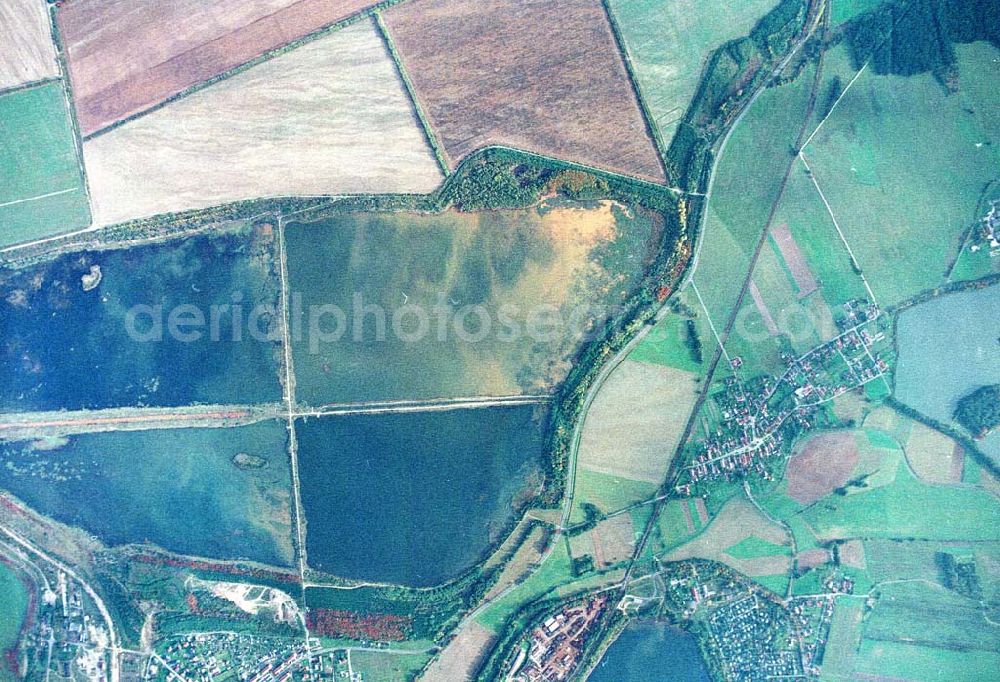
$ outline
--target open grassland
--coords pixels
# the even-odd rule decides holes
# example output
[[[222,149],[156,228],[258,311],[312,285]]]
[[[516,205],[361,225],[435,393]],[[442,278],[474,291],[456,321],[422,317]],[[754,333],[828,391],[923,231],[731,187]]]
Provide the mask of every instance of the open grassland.
[[[35,0],[5,0],[0,6],[0,45],[4,46],[0,53],[0,90],[26,83],[59,76],[59,72],[46,3]]]
[[[620,514],[601,522],[589,533],[593,544],[593,554],[596,568],[602,569],[630,559],[635,549],[635,533],[631,516],[627,514]]]
[[[995,522],[1000,512],[1000,502],[985,491],[963,487],[924,484],[917,480],[897,456],[895,463],[886,459],[881,467],[872,470],[866,485],[845,496],[830,495],[801,514],[821,539],[856,538],[908,538],[966,540],[988,540],[996,537]]]
[[[161,213],[208,206],[252,197],[372,192],[429,192],[442,178],[387,49],[371,21],[366,20],[294,49],[84,143],[84,151],[94,203],[95,223],[106,224]]]
[[[693,558],[702,558],[718,561],[752,577],[781,575],[787,573],[790,566],[790,538],[783,528],[773,523],[744,498],[734,498],[726,504],[705,530],[692,540],[662,556],[662,560],[677,561]],[[761,553],[764,547],[768,548],[767,552]],[[729,550],[736,552],[735,557]]]
[[[229,428],[201,428],[84,434],[47,442],[6,443],[1,449],[7,465],[0,470],[0,484],[36,510],[61,522],[80,527],[111,545],[148,542],[174,552],[215,559],[248,559],[287,567],[293,560],[291,520],[291,484],[286,445],[287,433],[284,422],[274,421]],[[233,460],[240,453],[251,456],[261,467],[240,467]]]
[[[815,178],[881,305],[895,303],[941,283],[957,255],[986,183],[996,178],[998,163],[992,131],[986,130],[960,91],[964,81],[990,79],[1000,76],[1000,70],[963,62],[958,94],[951,94],[929,73],[908,77],[875,75],[874,70],[866,70],[843,97],[804,152]]]
[[[865,639],[861,644],[855,667],[857,673],[865,675],[867,679],[894,679],[917,680],[924,682],[976,682],[994,678],[996,670],[1000,669],[1000,654],[995,652],[975,651],[954,651],[896,642],[874,641]]]
[[[836,602],[822,664],[821,680],[831,680],[850,679],[856,659],[860,640],[863,605],[860,601],[847,598],[840,598]]]
[[[629,355],[629,360],[639,362],[663,365],[687,372],[696,373],[703,371],[704,357],[704,341],[698,337],[697,330],[691,318],[672,312],[656,323],[655,327],[648,333]],[[681,300],[687,301],[691,297],[685,293],[680,295]]]
[[[578,467],[574,495],[574,503],[570,520],[571,524],[581,522],[586,518],[584,503],[592,505],[604,513],[611,513],[625,508],[639,501],[650,499],[656,494],[657,484],[647,481],[641,481],[584,469]]]
[[[610,0],[610,9],[620,28],[626,53],[631,61],[639,86],[661,138],[668,144],[695,93],[705,64],[711,52],[724,43],[748,34],[755,23],[778,3],[774,0],[750,0],[729,5],[720,13],[718,5],[708,0]]]
[[[961,481],[962,467],[964,456],[963,448],[949,437],[921,423],[915,423],[904,448],[907,459],[911,467],[921,480],[928,483],[957,483]]]
[[[590,471],[644,481],[657,485],[662,481],[679,441],[690,410],[695,400],[696,383],[692,374],[660,365],[655,365],[627,360],[614,370],[602,387],[587,414],[578,455],[579,466]]]
[[[78,116],[84,136],[156,105],[201,82],[206,81],[373,4],[370,0],[268,0],[248,3],[237,0],[177,0],[167,3],[154,0],[74,0],[57,10],[57,23],[67,56]]]
[[[877,601],[865,624],[864,637],[870,640],[891,641],[956,651],[995,651],[1000,649],[1000,626],[994,626],[984,619],[984,613],[979,603],[944,587],[910,582],[890,584],[877,588]]]
[[[864,12],[866,12],[880,5],[885,0],[835,0],[831,5],[831,21],[835,24],[840,24]]]
[[[317,321],[318,333],[311,330],[307,319],[292,340],[299,400],[310,405],[382,399],[549,393],[564,379],[590,320],[624,300],[640,280],[659,233],[659,216],[612,202],[573,202],[557,201],[512,211],[421,213],[342,213],[318,222],[288,225],[286,234],[291,291],[300,292],[303,312],[332,303],[346,314],[341,323],[332,313]]]
[[[0,247],[70,231],[88,225],[90,218],[87,197],[68,110],[61,82],[54,82],[0,96]]]
[[[517,0],[413,0],[385,10],[384,19],[421,104],[452,166],[477,149],[489,145],[504,145],[657,181],[665,179],[662,167],[636,98],[602,3],[598,0],[561,0],[557,2],[524,2]]]
[[[0,561],[0,625],[0,652],[12,651],[18,646],[20,631],[29,607],[29,593],[24,582],[13,568]],[[0,682],[14,682],[18,678],[5,664],[0,664]]]
[[[357,650],[350,651],[351,668],[367,682],[395,682],[412,679],[419,673],[430,658],[430,654],[402,654],[398,653]],[[444,677],[440,679],[451,679],[460,680],[462,677]]]

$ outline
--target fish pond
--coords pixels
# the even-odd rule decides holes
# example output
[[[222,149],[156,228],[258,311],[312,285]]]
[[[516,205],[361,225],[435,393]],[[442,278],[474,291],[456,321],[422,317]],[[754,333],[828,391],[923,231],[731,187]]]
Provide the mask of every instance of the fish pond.
[[[418,586],[436,585],[455,577],[471,567],[512,522],[515,508],[532,497],[541,484],[543,411],[532,406],[319,417],[296,422],[302,501],[307,528],[306,547],[309,564],[313,568],[345,578]]]
[[[589,682],[658,682],[665,679],[674,682],[710,682],[711,678],[700,653],[695,636],[675,626],[653,620],[637,620],[630,623],[611,645],[600,662],[588,678]]]
[[[273,273],[272,236],[244,232],[197,237],[124,249],[71,253],[26,269],[0,269],[0,410],[9,412],[141,406],[174,406],[195,403],[255,403],[281,400],[282,392],[279,380],[280,330],[272,308],[278,302],[279,280]],[[217,322],[212,329],[213,308]]]
[[[277,420],[237,427],[173,429],[92,433],[40,441],[0,444],[0,488],[7,490],[41,513],[66,524],[81,527],[109,545],[148,542],[173,552],[216,559],[248,559],[287,567],[293,560],[290,502],[291,498],[290,468],[287,453],[287,425]]]
[[[521,210],[474,213],[344,213],[316,222],[290,224],[285,231],[290,289],[290,325],[298,402],[310,405],[377,400],[548,392],[563,379],[589,330],[587,324],[620,304],[639,284],[662,235],[662,216],[610,201],[551,201]]]
[[[899,317],[897,327],[898,364],[895,377],[896,396],[904,403],[928,416],[945,423],[951,423],[958,401],[983,385],[1000,384],[1000,284],[988,287],[944,295],[903,311]],[[995,431],[980,443],[980,448],[995,459],[1000,460],[1000,432]]]

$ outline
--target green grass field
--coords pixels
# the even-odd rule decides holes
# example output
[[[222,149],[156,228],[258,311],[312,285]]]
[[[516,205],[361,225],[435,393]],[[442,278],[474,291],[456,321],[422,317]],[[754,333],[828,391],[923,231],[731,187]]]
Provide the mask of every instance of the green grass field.
[[[574,492],[574,503],[570,521],[576,524],[585,518],[581,503],[586,502],[594,505],[605,514],[620,510],[637,502],[653,497],[658,487],[654,484],[583,469],[579,469]]]
[[[801,514],[821,539],[866,537],[871,538],[913,538],[933,540],[994,540],[996,536],[996,519],[1000,517],[1000,501],[983,490],[953,486],[927,485],[917,480],[904,466],[900,466],[891,484],[845,496],[830,495]]]
[[[736,559],[749,559],[768,556],[781,555],[788,555],[792,552],[788,546],[773,543],[761,538],[752,535],[725,549],[725,553]]]
[[[981,49],[960,64],[960,83],[976,80],[976,93],[951,94],[929,73],[909,77],[877,76],[870,70],[863,72],[804,151],[816,179],[881,305],[893,304],[941,283],[958,253],[963,236],[974,215],[982,188],[997,175],[998,160],[986,119],[974,113],[972,106],[985,98],[996,99],[980,92],[1000,88],[1000,69],[990,67],[991,54]]]
[[[417,675],[430,658],[430,654],[399,654],[386,652],[360,651],[355,650],[350,653],[352,668],[356,673],[361,673],[364,682],[397,682],[401,680],[408,680]]]
[[[692,350],[688,345],[688,318],[672,313],[665,316],[636,347],[629,355],[630,360],[664,365],[685,371],[700,372],[704,370],[704,352],[705,343],[710,350],[714,342],[709,339],[698,339],[703,348],[702,363],[696,362]],[[692,297],[685,295],[685,299]]]
[[[995,673],[1000,667],[1000,653],[981,651],[958,651],[892,642],[866,640],[862,641],[856,663],[857,672],[895,679],[918,680],[922,682],[978,682],[995,678]]]
[[[0,227],[0,247],[71,231],[87,226],[90,221],[90,211],[72,127],[61,83],[49,83],[40,86],[11,93],[0,98]]]
[[[712,51],[727,41],[746,35],[758,20],[777,4],[777,0],[747,0],[727,6],[726,12],[717,12],[715,4],[701,0],[611,0],[609,5],[621,31],[627,53],[633,64],[640,89],[665,145],[669,143],[697,88],[703,66]]]
[[[26,588],[14,571],[4,564],[0,562],[0,652],[5,652],[17,644],[18,637],[28,606],[28,593]],[[16,679],[4,665],[0,665],[0,682],[12,682]]]
[[[864,635],[869,640],[892,641],[967,652],[996,650],[1000,643],[1000,631],[986,621],[979,603],[943,587],[916,582],[892,583],[878,589],[878,598],[874,609],[866,620]]]
[[[834,0],[831,4],[831,20],[833,24],[839,24],[852,18],[857,15],[870,10],[882,4],[883,0]]]
[[[823,665],[821,671],[821,679],[847,679],[852,672],[860,640],[860,626],[863,609],[863,604],[857,600],[841,598],[836,601],[829,636],[824,653]]]
[[[719,161],[709,211],[705,221],[703,240],[693,280],[717,329],[721,330],[736,302],[755,247],[764,229],[771,206],[775,200],[805,113],[813,78],[813,70],[809,67],[791,84],[766,90],[750,109],[732,135]],[[699,315],[699,329],[708,355],[712,347],[711,334],[703,315]]]

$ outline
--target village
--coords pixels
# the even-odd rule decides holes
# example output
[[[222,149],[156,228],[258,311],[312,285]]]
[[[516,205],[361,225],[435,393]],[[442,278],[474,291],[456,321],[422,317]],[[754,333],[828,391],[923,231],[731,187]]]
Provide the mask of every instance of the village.
[[[817,427],[824,416],[824,406],[838,396],[877,381],[885,381],[892,349],[889,333],[889,320],[876,306],[864,301],[852,301],[844,305],[838,324],[841,330],[837,336],[797,357],[785,356],[786,368],[781,377],[761,376],[745,379],[741,376],[742,360],[738,357],[732,359],[733,374],[724,380],[723,389],[711,397],[721,413],[721,421],[713,428],[707,427],[710,437],[696,444],[696,450],[675,489],[680,495],[704,494],[706,482],[719,479],[734,480],[754,475],[770,481],[788,446],[798,434]]]

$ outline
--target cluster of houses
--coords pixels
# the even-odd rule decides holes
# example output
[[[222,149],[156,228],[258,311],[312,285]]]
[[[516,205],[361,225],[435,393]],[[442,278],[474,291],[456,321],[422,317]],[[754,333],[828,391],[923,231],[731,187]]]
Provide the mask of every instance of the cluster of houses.
[[[154,657],[143,674],[145,680],[170,679],[175,673],[192,682],[208,682],[223,676],[233,676],[241,682],[291,682],[293,678],[297,680],[314,680],[323,679],[321,672],[313,669],[323,663],[314,659],[312,650],[318,643],[308,645],[302,640],[278,640],[258,637],[247,634],[225,633],[218,634],[201,633],[184,636],[167,646],[161,655],[163,670]]]
[[[800,433],[815,427],[819,406],[840,395],[882,378],[889,370],[889,365],[876,348],[888,345],[886,331],[880,328],[880,309],[866,301],[854,301],[845,304],[839,323],[842,331],[838,336],[798,357],[785,356],[786,370],[778,379],[766,376],[744,381],[737,372],[726,380],[724,389],[712,397],[722,416],[712,436],[701,442],[686,469],[686,475],[675,489],[681,495],[695,494],[699,483],[715,479],[731,480],[753,474],[769,481],[773,476],[770,460],[783,455],[784,432]]]
[[[972,244],[970,250],[974,252],[979,251],[984,245],[988,248],[991,257],[995,257],[1000,256],[1000,207],[1000,200],[991,202],[990,207],[987,213],[982,219],[979,234],[981,241]]]

